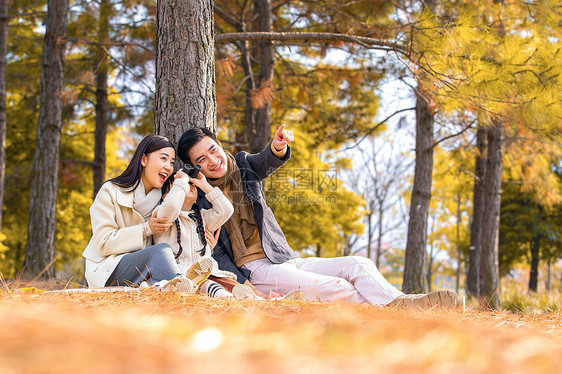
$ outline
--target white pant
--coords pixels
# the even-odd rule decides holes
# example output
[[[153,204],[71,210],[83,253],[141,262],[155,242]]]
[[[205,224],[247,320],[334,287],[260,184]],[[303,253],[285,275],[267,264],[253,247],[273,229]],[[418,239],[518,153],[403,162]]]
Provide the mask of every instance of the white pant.
[[[322,258],[314,257],[293,259],[281,264],[273,264],[268,258],[252,261],[242,266],[251,271],[250,282],[262,292],[267,293],[271,291],[285,293],[298,288],[306,293],[309,300],[338,300],[375,305],[386,305],[396,298],[404,294],[393,286],[385,279],[371,260],[360,256],[349,256],[333,258]]]

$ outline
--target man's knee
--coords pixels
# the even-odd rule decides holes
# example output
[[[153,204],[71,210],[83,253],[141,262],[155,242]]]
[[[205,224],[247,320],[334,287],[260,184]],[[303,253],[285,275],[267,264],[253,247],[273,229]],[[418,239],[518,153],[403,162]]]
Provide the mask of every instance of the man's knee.
[[[374,265],[374,263],[371,259],[361,256],[349,256],[349,258],[353,260],[355,262],[361,264],[372,266]]]

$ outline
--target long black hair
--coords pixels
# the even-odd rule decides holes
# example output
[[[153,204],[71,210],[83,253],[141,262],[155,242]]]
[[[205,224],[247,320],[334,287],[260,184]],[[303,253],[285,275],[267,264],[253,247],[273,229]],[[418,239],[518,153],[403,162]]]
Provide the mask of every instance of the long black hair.
[[[178,146],[178,157],[186,164],[193,166],[189,158],[189,154],[190,149],[198,143],[202,139],[206,136],[210,137],[212,139],[220,145],[218,140],[213,132],[207,128],[201,128],[195,127],[187,130],[183,133],[179,141]]]
[[[143,154],[144,156],[161,149],[170,147],[175,149],[172,143],[165,137],[158,135],[148,135],[142,139],[137,147],[129,164],[123,173],[116,177],[109,180],[111,182],[122,188],[133,190],[139,185],[141,178],[143,167],[141,163]]]
[[[207,244],[204,225],[200,209],[195,202],[192,207],[193,212],[191,212],[187,215],[198,225],[196,230],[199,235],[200,240],[203,245],[203,247],[198,251],[201,256],[204,256],[206,252]],[[177,233],[177,241],[179,248],[178,253],[174,255],[177,260],[182,253],[183,249],[181,243],[181,227],[180,222],[178,217],[174,223],[176,227]]]

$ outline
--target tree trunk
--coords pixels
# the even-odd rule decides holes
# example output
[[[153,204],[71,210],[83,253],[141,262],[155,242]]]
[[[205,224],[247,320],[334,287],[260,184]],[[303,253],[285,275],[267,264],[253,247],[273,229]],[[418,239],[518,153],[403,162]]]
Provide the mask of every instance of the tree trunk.
[[[369,210],[367,218],[368,220],[368,233],[367,254],[367,258],[371,259],[372,245],[372,238],[373,234],[372,223],[372,217],[373,213],[372,208],[372,203],[369,203]],[[378,268],[378,263],[377,266]]]
[[[547,264],[547,278],[545,286],[546,291],[548,292],[551,290],[551,286],[552,268],[551,260],[549,257]]]
[[[539,256],[540,244],[541,238],[539,234],[536,234],[531,241],[530,245],[531,253],[531,261],[529,283],[528,288],[530,292],[537,292],[538,278],[539,260]]]
[[[426,252],[428,211],[431,194],[433,159],[433,113],[420,91],[416,95],[416,151],[415,172],[410,209],[404,271],[403,289],[404,293],[422,293],[425,289],[424,274]]]
[[[435,249],[433,244],[429,244],[428,264],[426,272],[427,291],[430,292],[432,291],[433,268],[433,265],[435,257]],[[430,233],[431,235],[434,231],[435,225],[435,220],[433,216],[432,217],[432,221]]]
[[[54,260],[55,256],[55,230],[60,142],[62,126],[62,95],[64,76],[65,50],[64,40],[67,30],[68,0],[48,0],[48,6],[44,44],[40,102],[40,109],[31,188],[30,211],[26,249],[26,255],[23,268],[23,276],[26,278],[38,275],[43,271],[42,277],[47,279],[55,276]]]
[[[434,249],[432,245],[430,246],[430,250],[431,254],[427,257],[429,257],[428,264],[426,272],[426,276],[427,288],[428,292],[432,292],[432,278],[433,274],[432,273],[432,269],[434,258],[433,253]]]
[[[273,42],[268,40],[258,41],[257,47],[251,49],[248,40],[238,40],[236,45],[240,51],[242,68],[245,76],[246,92],[245,109],[244,113],[245,135],[249,151],[253,153],[263,150],[270,140],[271,136],[271,102],[267,102],[261,107],[255,106],[251,96],[271,84],[274,74],[274,49]],[[271,32],[273,29],[271,0],[254,0],[254,17],[257,21],[256,32]],[[223,10],[217,9],[219,15],[240,33],[245,33],[247,24],[231,18]],[[252,61],[259,62],[260,72],[256,82]]]
[[[495,308],[499,306],[499,288],[498,245],[501,191],[502,151],[502,143],[503,125],[500,121],[495,121],[487,131],[488,149],[486,161],[486,171],[484,181],[484,200],[482,220],[480,272],[480,298],[486,307]]]
[[[6,85],[7,63],[8,30],[8,6],[9,0],[0,0],[0,232],[2,225],[2,212],[5,180],[6,142],[7,117],[6,114]]]
[[[460,193],[457,196],[457,223],[456,228],[457,250],[457,260],[458,262],[456,278],[456,285],[455,290],[458,294],[460,286],[461,266],[461,259],[462,253],[460,245],[460,227],[461,213],[460,209],[461,205],[461,198]]]
[[[215,131],[216,123],[215,73],[214,50],[214,17],[212,0],[187,0],[183,1],[159,0],[157,4],[157,34],[155,123],[154,132],[166,137],[175,145],[185,130],[194,127],[205,127]]]
[[[483,184],[486,167],[486,160],[485,156],[486,148],[486,130],[480,127],[477,131],[477,154],[475,158],[475,172],[473,194],[473,211],[470,235],[469,263],[467,275],[467,293],[469,297],[478,297],[480,288],[479,282],[481,246],[481,238],[484,203],[484,188]]]
[[[108,64],[106,52],[101,48],[97,48],[96,53],[96,65],[98,69],[96,73],[96,104],[95,109],[96,115],[95,120],[96,124],[95,131],[95,144],[93,170],[93,193],[94,199],[105,180],[106,158],[106,146],[105,148],[107,129],[109,124],[110,114],[110,109],[108,99],[108,85],[107,81],[108,69]],[[109,41],[109,19],[111,8],[110,0],[101,0],[99,7],[98,34],[98,42],[105,42]]]
[[[377,267],[378,268],[380,264],[381,248],[382,242],[382,232],[383,228],[382,225],[384,212],[383,211],[383,202],[379,202],[379,215],[378,220],[379,218],[378,228],[377,243],[376,256],[375,263]]]
[[[249,138],[250,152],[261,152],[269,142],[271,135],[271,101],[268,100],[262,107],[256,108],[255,119],[255,138]],[[273,42],[269,41],[259,41],[260,72],[256,88],[262,89],[268,85],[272,85],[274,70],[274,53]],[[272,13],[271,0],[256,0],[256,10],[258,15],[259,29],[260,32],[271,32],[273,28],[272,23]]]
[[[246,83],[246,88],[245,109],[244,118],[246,141],[249,149],[256,146],[252,143],[255,139],[255,125],[256,109],[253,107],[250,93],[255,89],[255,82],[252,70],[252,62],[250,50],[250,46],[248,41],[240,41],[239,46],[241,57],[241,64],[245,75]]]

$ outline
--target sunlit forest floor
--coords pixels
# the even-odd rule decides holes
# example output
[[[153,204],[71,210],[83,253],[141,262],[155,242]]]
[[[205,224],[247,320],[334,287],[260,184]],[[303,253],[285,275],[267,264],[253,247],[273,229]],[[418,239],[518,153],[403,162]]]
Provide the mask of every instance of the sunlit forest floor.
[[[559,310],[537,314],[516,313],[505,311],[482,311],[472,307],[455,310],[412,311],[335,303],[274,301],[266,302],[213,299],[197,295],[190,296],[151,290],[107,293],[44,293],[41,289],[15,287],[5,284],[0,287],[0,373],[278,373],[485,373],[553,373],[559,371],[559,361],[562,356],[562,319]]]

